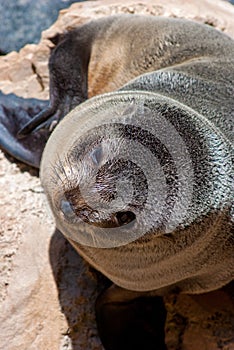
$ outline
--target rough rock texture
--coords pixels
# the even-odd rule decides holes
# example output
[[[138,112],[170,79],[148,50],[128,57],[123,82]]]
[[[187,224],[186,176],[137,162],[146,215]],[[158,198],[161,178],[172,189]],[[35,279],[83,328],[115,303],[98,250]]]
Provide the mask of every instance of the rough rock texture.
[[[0,349],[41,350],[102,350],[97,333],[94,317],[94,304],[96,296],[105,284],[105,280],[84,262],[65,240],[60,233],[56,231],[45,200],[36,171],[14,161],[2,153],[0,153],[0,308]],[[222,1],[204,0],[187,2],[182,0],[120,1],[115,0],[107,1],[99,1],[74,4],[69,9],[61,11],[58,21],[49,29],[43,33],[39,45],[27,45],[18,53],[14,52],[0,58],[0,89],[5,93],[13,92],[21,97],[36,97],[42,99],[48,99],[48,74],[47,65],[49,50],[52,44],[48,39],[54,35],[90,19],[121,12],[160,15],[191,18],[203,22],[209,23],[233,36],[234,36],[234,7]],[[167,331],[168,350],[234,350],[234,307],[230,290],[222,290],[199,296],[173,295],[165,299],[168,310]]]

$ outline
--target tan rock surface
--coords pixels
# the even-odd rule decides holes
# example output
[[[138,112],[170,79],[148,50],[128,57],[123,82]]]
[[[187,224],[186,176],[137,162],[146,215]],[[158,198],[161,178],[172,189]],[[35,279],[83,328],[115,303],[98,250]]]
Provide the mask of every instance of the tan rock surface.
[[[53,220],[50,216],[36,171],[30,170],[25,166],[11,162],[8,157],[0,153],[0,303],[0,349],[43,350],[98,350],[102,349],[97,333],[94,318],[93,308],[96,296],[103,285],[99,277],[73,250],[61,235],[55,231]],[[38,45],[27,45],[18,53],[14,52],[0,58],[0,89],[5,93],[13,92],[22,97],[48,98],[48,72],[47,65],[51,42],[47,39],[58,33],[91,19],[122,12],[184,17],[212,24],[234,37],[234,7],[223,1],[202,0],[198,1],[166,0],[137,1],[131,0],[123,1],[109,0],[73,4],[70,9],[62,10],[56,23],[42,34],[42,39]],[[232,300],[225,291],[218,291],[207,295],[194,297],[182,295],[167,297],[166,302],[169,312],[167,324],[167,340],[169,350],[234,350],[234,314]]]

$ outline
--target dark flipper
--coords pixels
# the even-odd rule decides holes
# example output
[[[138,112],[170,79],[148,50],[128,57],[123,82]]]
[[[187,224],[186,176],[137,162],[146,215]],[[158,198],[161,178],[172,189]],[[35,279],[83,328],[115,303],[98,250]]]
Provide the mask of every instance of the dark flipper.
[[[88,82],[88,67],[91,53],[92,39],[95,33],[95,27],[88,30],[86,24],[69,33],[59,36],[58,40],[53,41],[53,37],[51,40],[56,43],[56,47],[52,50],[49,61],[50,83],[50,103],[47,108],[36,116],[19,130],[19,136],[22,137],[27,135],[33,131],[43,129],[50,130],[70,111],[88,98],[87,86]]]
[[[21,138],[22,138],[38,128],[40,125],[40,129],[42,129],[45,123],[45,129],[51,130],[49,125],[52,123],[49,123],[48,127],[46,126],[50,117],[53,116],[54,118],[54,111],[52,108],[48,107],[45,109],[44,109],[26,123],[18,132],[18,137]]]
[[[18,138],[22,138],[28,135],[32,132],[38,131],[42,129],[47,131],[52,132],[55,127],[62,119],[65,115],[69,113],[72,109],[83,101],[82,99],[78,99],[67,95],[61,98],[59,104],[57,100],[53,101],[52,99],[53,104],[50,103],[46,108],[36,115],[25,124],[18,132]]]
[[[54,126],[71,110],[82,102],[87,99],[87,75],[92,43],[92,38],[95,33],[95,25],[91,31],[84,25],[71,32],[64,36],[62,36],[57,45],[52,51],[49,62],[50,78],[50,103],[35,99],[23,99],[18,97],[13,94],[7,95],[0,93],[0,147],[14,157],[26,163],[35,167],[39,167],[41,156],[46,142]]]
[[[32,98],[28,99],[21,98],[13,94],[5,95],[0,91],[0,148],[14,157],[19,160],[34,167],[39,168],[41,156],[49,135],[49,131],[46,130],[33,133],[20,140],[17,136],[18,131],[36,115],[48,105],[48,101],[41,100]]]
[[[131,297],[131,292],[122,289],[117,287],[117,291],[111,287],[99,296],[96,303],[96,316],[99,335],[106,350],[163,350],[167,349],[164,339],[165,335],[164,328],[166,317],[166,309],[165,309],[162,297],[156,296],[157,297],[138,296],[133,292]]]

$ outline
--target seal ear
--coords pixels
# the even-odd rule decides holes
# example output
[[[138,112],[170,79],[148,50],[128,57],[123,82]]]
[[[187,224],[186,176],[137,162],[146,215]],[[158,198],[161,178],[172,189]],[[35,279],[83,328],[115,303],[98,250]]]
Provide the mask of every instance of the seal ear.
[[[55,46],[58,45],[59,41],[60,43],[61,41],[64,37],[64,35],[59,33],[58,33],[54,36],[49,38],[49,39]]]
[[[21,98],[13,94],[5,95],[0,92],[0,148],[11,155],[15,158],[34,167],[39,168],[42,153],[50,133],[46,130],[33,133],[22,139],[17,138],[18,130],[24,125],[30,121],[34,115],[41,111],[49,102],[37,99],[27,99]]]
[[[53,37],[47,38],[56,46],[60,43],[65,39],[66,39],[67,36],[69,36],[69,33],[74,30],[74,29],[78,27],[76,26],[69,26],[63,31],[65,32],[60,33],[56,33]],[[55,47],[51,48],[51,50],[55,49],[53,48]]]
[[[112,286],[99,296],[96,302],[96,318],[99,334],[102,342],[106,350],[140,350],[144,349],[151,350],[167,350],[164,339],[165,335],[164,328],[166,317],[166,309],[165,309],[162,297],[156,296],[157,297],[136,296],[138,293],[127,291],[116,286]]]

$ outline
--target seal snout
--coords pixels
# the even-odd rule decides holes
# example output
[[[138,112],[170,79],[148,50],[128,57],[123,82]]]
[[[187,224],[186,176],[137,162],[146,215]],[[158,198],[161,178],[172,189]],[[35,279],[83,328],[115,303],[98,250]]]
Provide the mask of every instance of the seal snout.
[[[136,219],[136,215],[131,211],[128,210],[124,211],[119,211],[115,213],[110,213],[108,214],[99,209],[99,211],[90,207],[85,201],[81,194],[79,187],[65,192],[63,197],[60,202],[60,209],[64,216],[67,221],[76,221],[76,222],[80,220],[88,224],[104,228],[111,228],[123,226],[128,224]]]

